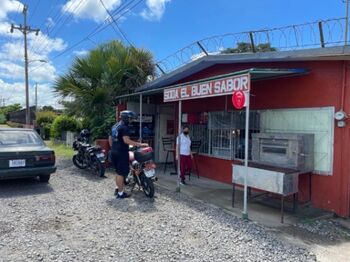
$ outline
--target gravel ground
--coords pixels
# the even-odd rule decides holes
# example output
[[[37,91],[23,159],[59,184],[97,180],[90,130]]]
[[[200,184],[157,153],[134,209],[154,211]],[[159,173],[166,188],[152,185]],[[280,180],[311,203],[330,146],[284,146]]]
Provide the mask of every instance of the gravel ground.
[[[140,192],[135,192],[130,199],[119,200],[113,197],[113,176],[110,172],[107,179],[100,179],[73,167],[69,161],[58,160],[58,170],[47,185],[32,180],[0,181],[0,261],[171,261],[315,261],[315,256],[302,248],[283,242],[259,225],[241,220],[220,210],[177,193],[158,188],[153,202],[148,199]]]
[[[322,219],[324,220],[320,220],[312,221],[308,223],[298,223],[296,226],[305,232],[308,232],[312,234],[325,237],[330,240],[332,241],[337,240],[335,241],[350,240],[350,229],[346,228],[336,221],[335,221],[328,219]]]

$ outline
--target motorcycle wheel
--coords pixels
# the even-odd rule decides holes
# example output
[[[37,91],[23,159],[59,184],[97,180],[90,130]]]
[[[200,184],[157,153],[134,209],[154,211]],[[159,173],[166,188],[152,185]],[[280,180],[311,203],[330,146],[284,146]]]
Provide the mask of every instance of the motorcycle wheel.
[[[74,155],[72,160],[74,165],[80,169],[85,169],[88,167],[85,163],[84,165],[84,162],[79,160],[81,159],[78,158],[78,155]]]
[[[143,174],[141,174],[140,177],[141,185],[143,189],[144,194],[148,197],[151,198],[154,196],[154,186],[153,181],[148,178]]]
[[[104,177],[105,171],[105,167],[103,165],[98,159],[94,158],[92,160],[91,166],[94,173],[96,175],[100,177]]]

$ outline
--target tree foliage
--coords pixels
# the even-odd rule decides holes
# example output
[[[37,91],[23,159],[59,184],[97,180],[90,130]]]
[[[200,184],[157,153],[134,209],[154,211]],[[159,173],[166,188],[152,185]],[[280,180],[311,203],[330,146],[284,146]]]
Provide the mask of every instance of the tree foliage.
[[[46,137],[49,137],[50,133],[50,130],[53,122],[58,115],[55,112],[51,111],[40,111],[36,113],[36,121],[38,125],[44,129],[44,133]]]
[[[63,115],[56,117],[51,126],[51,130],[50,131],[51,137],[55,138],[57,139],[61,137],[62,133],[62,132],[67,131],[75,132],[79,130],[81,127],[81,125],[78,120],[73,117],[71,117],[66,115]]]
[[[54,86],[57,92],[65,98],[63,104],[66,109],[66,114],[72,115],[86,119],[89,123],[95,137],[108,136],[99,127],[110,114],[117,102],[115,98],[120,95],[132,92],[138,87],[144,84],[147,80],[149,76],[153,76],[155,71],[154,65],[151,53],[145,50],[126,46],[118,41],[113,41],[99,46],[95,49],[90,51],[87,56],[81,58],[77,57],[66,74],[58,78]]]
[[[17,104],[8,105],[10,106],[0,107],[0,114],[4,115],[7,119],[8,121],[8,114],[14,112],[21,110],[21,108],[22,108],[20,104],[16,103]]]
[[[221,52],[222,54],[239,53],[243,53],[254,52],[250,43],[242,42],[238,42],[236,48],[228,48],[224,50]],[[278,50],[274,47],[272,47],[270,43],[265,43],[255,46],[255,51],[258,52],[267,52],[276,51]]]

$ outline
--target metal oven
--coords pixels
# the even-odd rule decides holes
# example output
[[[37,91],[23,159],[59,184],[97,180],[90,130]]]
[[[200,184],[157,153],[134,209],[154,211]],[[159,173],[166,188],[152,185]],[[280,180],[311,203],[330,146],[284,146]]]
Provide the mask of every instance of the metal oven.
[[[255,162],[279,167],[290,168],[297,170],[301,173],[305,173],[313,171],[314,167],[314,156],[313,152],[314,144],[314,135],[312,134],[279,133],[254,133],[252,136],[252,160]]]

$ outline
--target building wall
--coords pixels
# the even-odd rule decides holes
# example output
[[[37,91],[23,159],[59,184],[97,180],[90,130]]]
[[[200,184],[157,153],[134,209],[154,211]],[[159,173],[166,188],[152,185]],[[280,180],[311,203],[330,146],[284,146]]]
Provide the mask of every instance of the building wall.
[[[227,64],[214,66],[184,79],[180,83],[186,82],[254,67],[275,68],[306,68],[311,69],[310,74],[304,76],[258,81],[252,83],[251,92],[251,109],[263,109],[294,108],[334,106],[336,111],[341,110],[343,90],[345,95],[344,111],[350,113],[350,91],[348,87],[349,72],[347,62],[339,61],[314,62],[272,63],[240,64],[236,65]],[[329,176],[312,175],[312,204],[316,207],[332,211],[341,216],[349,216],[350,150],[350,120],[345,128],[334,127],[334,153],[333,174]],[[231,183],[232,161],[225,160],[204,156],[198,156],[199,175],[227,183]],[[222,111],[226,109],[233,109],[230,97],[217,97],[211,98],[183,101],[183,113],[207,111]],[[304,201],[308,199],[309,193],[309,186],[307,176],[303,175],[300,179],[300,200]]]

